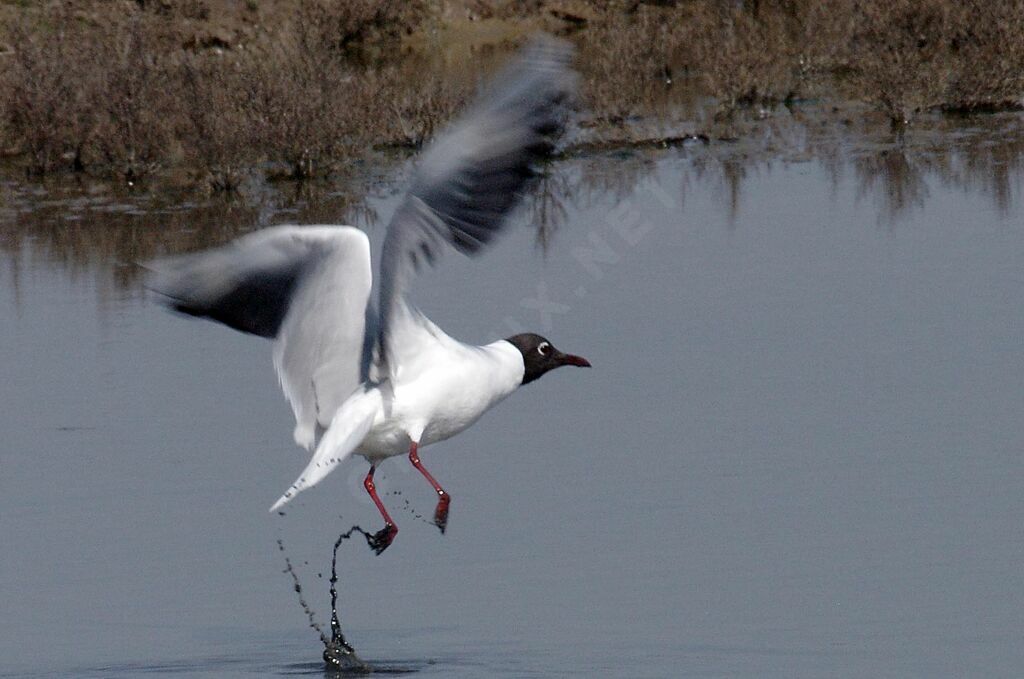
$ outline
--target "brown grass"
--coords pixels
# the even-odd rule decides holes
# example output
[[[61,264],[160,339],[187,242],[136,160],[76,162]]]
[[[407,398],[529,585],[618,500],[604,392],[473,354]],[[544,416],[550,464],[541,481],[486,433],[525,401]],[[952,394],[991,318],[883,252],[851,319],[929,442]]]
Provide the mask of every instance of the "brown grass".
[[[93,133],[94,121],[91,112],[90,92],[94,83],[87,83],[88,72],[82,66],[81,47],[65,30],[57,29],[45,36],[20,25],[13,33],[14,52],[5,58],[7,65],[2,78],[5,131],[12,137],[6,146],[16,145],[26,156],[28,171],[38,174],[48,173],[63,166],[79,169],[84,165],[83,154],[87,141]],[[65,12],[54,17],[58,25],[69,18]]]
[[[632,108],[633,115],[651,106],[652,93],[664,88],[665,74],[683,74],[699,84],[697,90],[715,98],[720,117],[749,106],[770,106],[803,98],[862,99],[873,103],[895,123],[906,124],[919,112],[934,109],[971,112],[1019,109],[1024,95],[1024,4],[1016,0],[829,0],[748,0],[742,3],[695,0],[688,2],[634,3],[630,10],[607,15],[591,29],[579,35],[591,59],[583,61],[592,100],[600,110],[608,101],[616,115]]]
[[[150,175],[185,170],[213,189],[233,190],[251,173],[302,179],[332,174],[373,148],[419,145],[463,103],[482,65],[483,47],[469,46],[470,63],[450,64],[442,54],[409,53],[409,45],[433,45],[430,40],[406,40],[406,34],[428,34],[445,20],[495,33],[494,26],[522,26],[488,48],[506,50],[536,27],[562,33],[579,44],[583,89],[591,126],[613,128],[643,116],[672,121],[683,109],[692,119],[709,96],[715,121],[729,121],[737,112],[812,98],[869,101],[899,127],[928,110],[971,113],[1019,108],[1024,94],[1024,4],[1016,0],[761,0],[591,1],[561,2],[314,0],[230,4],[219,0],[139,0],[133,4],[73,0],[25,6],[0,33],[0,44],[10,43],[0,71],[0,151],[14,155],[29,173],[90,172],[136,182]]]
[[[65,5],[16,26],[12,32],[14,49],[1,83],[6,148],[19,153],[29,174],[44,174],[63,171],[88,171],[136,181],[162,168],[181,166],[195,170],[214,189],[234,190],[251,169],[265,165],[271,175],[304,178],[330,173],[338,162],[397,128],[418,140],[434,124],[433,115],[448,114],[447,106],[418,106],[412,127],[401,117],[409,112],[409,87],[400,88],[392,66],[384,71],[363,66],[369,35],[389,37],[392,24],[409,6],[393,3],[302,0],[286,22],[275,29],[274,39],[256,43],[248,49],[190,49],[197,44],[189,39],[180,47],[171,47],[165,18],[176,11],[188,17],[206,16],[201,3],[146,3],[127,19],[107,23],[88,20]]]

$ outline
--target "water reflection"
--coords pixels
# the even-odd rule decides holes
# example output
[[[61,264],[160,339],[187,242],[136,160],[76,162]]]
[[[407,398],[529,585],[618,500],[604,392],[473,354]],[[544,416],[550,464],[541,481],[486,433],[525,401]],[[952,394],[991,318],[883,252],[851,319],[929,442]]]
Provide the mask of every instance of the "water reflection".
[[[919,164],[912,162],[905,150],[901,148],[883,150],[856,158],[853,163],[857,181],[857,196],[861,199],[874,196],[878,204],[879,222],[891,224],[897,221],[909,211],[923,207],[929,193],[925,172]]]
[[[926,204],[932,187],[987,196],[999,213],[1007,214],[1019,196],[1024,156],[1024,118],[1017,114],[952,118],[937,115],[920,126],[896,134],[870,112],[852,118],[848,112],[835,109],[814,111],[781,109],[768,118],[748,125],[741,137],[720,147],[697,148],[683,178],[683,195],[693,191],[711,191],[732,223],[742,206],[744,186],[755,173],[768,172],[778,163],[815,162],[830,178],[834,190],[852,173],[858,198],[873,201],[879,224],[894,227]]]
[[[1024,358],[1018,348],[1024,309],[1019,263],[1020,171],[1013,118],[943,121],[938,131],[910,129],[901,140],[864,123],[782,110],[731,142],[694,142],[663,152],[606,151],[560,161],[538,193],[543,223],[554,238],[547,263],[508,242],[486,262],[442,267],[419,299],[436,320],[474,342],[508,317],[582,347],[601,361],[584,389],[576,380],[552,380],[496,409],[485,423],[438,449],[439,472],[465,499],[450,535],[411,522],[400,551],[377,557],[348,542],[339,557],[340,625],[368,662],[455,676],[551,674],[609,675],[627,667],[664,677],[684,668],[728,677],[870,675],[976,665],[1010,677],[1021,664],[1021,577],[1018,535],[1021,522]],[[274,383],[267,345],[206,324],[185,323],[148,304],[122,303],[110,318],[97,318],[92,296],[134,297],[139,282],[108,263],[203,246],[271,221],[343,219],[380,228],[409,167],[399,158],[348,184],[266,187],[232,201],[17,184],[4,187],[0,279],[22,276],[24,303],[2,321],[5,512],[0,523],[5,600],[0,655],[11,672],[101,676],[163,672],[210,676],[322,672],[320,650],[273,541],[283,535],[309,605],[327,622],[329,546],[341,528],[376,519],[357,470],[285,518],[265,515],[266,504],[295,473],[290,416]],[[408,464],[385,469],[410,513],[430,499]],[[618,231],[613,220],[631,213],[649,223]],[[732,213],[736,234],[718,227]]]
[[[533,199],[532,220],[539,230],[538,239],[543,245],[573,207],[583,207],[597,200],[616,203],[628,198],[640,183],[657,171],[656,160],[668,154],[682,155],[680,197],[702,192],[715,196],[729,223],[735,223],[743,206],[746,185],[757,175],[770,173],[775,166],[813,162],[830,180],[834,194],[842,182],[852,177],[858,199],[873,201],[878,223],[893,228],[924,206],[934,187],[988,197],[1000,214],[1008,214],[1019,197],[1024,159],[1024,117],[1016,113],[960,118],[937,115],[920,126],[894,133],[884,119],[871,112],[826,107],[784,108],[753,113],[747,121],[735,120],[704,144],[695,136],[691,142],[666,151],[632,150],[624,144],[619,151],[579,156],[556,164]]]
[[[28,185],[10,182],[1,185],[4,207],[0,217],[0,246],[9,284],[17,291],[25,262],[40,260],[66,271],[74,279],[87,275],[97,277],[97,285],[103,293],[138,291],[141,271],[135,264],[162,254],[190,251],[223,243],[243,233],[279,222],[334,223],[341,221],[364,224],[378,220],[367,199],[373,194],[376,176],[365,176],[332,184],[296,183],[256,185],[240,195],[214,196],[197,202],[194,195],[179,191],[131,191],[101,183],[71,186],[56,184]]]
[[[1010,211],[1019,197],[1024,156],[1024,118],[1016,113],[962,118],[936,116],[897,135],[871,112],[809,105],[750,113],[748,120],[735,120],[708,143],[695,142],[666,151],[637,150],[624,146],[616,151],[569,153],[565,159],[553,164],[532,195],[527,214],[537,229],[537,243],[543,248],[572,210],[600,201],[619,203],[657,170],[657,160],[671,153],[679,158],[681,199],[698,192],[713,195],[731,224],[744,208],[743,199],[748,181],[780,164],[813,163],[830,178],[833,189],[852,179],[858,199],[873,202],[878,223],[892,229],[926,204],[935,189],[983,195],[1003,214]],[[157,255],[210,247],[250,230],[277,223],[350,223],[371,229],[388,216],[375,213],[373,199],[402,190],[409,166],[405,159],[392,157],[353,171],[349,176],[329,182],[253,184],[238,196],[201,199],[184,191],[159,189],[130,191],[100,183],[23,183],[10,181],[0,184],[0,249],[8,283],[17,292],[26,260],[42,260],[65,271],[73,279],[92,275],[102,295],[130,296],[139,292],[139,270],[133,264]]]

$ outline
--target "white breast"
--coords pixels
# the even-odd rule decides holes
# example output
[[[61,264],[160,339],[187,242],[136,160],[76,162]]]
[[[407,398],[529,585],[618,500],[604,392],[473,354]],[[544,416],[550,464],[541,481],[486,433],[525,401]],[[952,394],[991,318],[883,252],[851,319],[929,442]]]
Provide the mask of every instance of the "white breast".
[[[424,357],[412,380],[405,382],[399,379],[393,390],[393,395],[356,452],[372,460],[407,453],[412,439],[417,438],[421,447],[450,438],[473,424],[490,408],[510,394],[521,384],[524,368],[520,351],[503,339],[482,348],[456,343],[441,345]]]

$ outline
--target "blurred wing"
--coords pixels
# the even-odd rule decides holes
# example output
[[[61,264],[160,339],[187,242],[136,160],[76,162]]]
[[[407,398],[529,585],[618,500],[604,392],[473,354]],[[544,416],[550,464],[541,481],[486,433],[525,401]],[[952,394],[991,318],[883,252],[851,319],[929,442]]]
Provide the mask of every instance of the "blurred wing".
[[[281,226],[265,229],[210,251],[158,260],[146,266],[154,272],[148,286],[167,297],[170,307],[187,314],[213,319],[240,331],[274,339],[274,364],[284,392],[293,409],[297,422],[294,434],[297,444],[311,449],[320,430],[326,427],[340,405],[366,377],[373,334],[367,334],[368,303],[372,279],[368,239],[363,232],[351,227],[318,226],[314,227]]]
[[[545,37],[532,42],[493,83],[464,116],[430,146],[424,154],[409,192],[390,223],[382,253],[378,340],[382,364],[402,350],[402,342],[395,333],[406,320],[421,318],[407,309],[403,297],[408,284],[422,263],[432,264],[447,244],[470,256],[489,243],[505,223],[505,218],[517,204],[535,173],[534,164],[551,153],[555,137],[563,130],[576,77],[569,64],[573,51],[568,44]]]

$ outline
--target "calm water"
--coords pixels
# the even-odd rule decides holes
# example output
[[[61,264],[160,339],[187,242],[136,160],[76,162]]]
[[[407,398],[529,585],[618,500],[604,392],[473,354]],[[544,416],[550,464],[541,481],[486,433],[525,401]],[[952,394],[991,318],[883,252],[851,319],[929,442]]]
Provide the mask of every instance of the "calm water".
[[[559,371],[516,394],[462,436],[425,450],[423,460],[454,497],[446,536],[414,515],[433,511],[431,488],[399,457],[384,464],[377,477],[402,533],[380,558],[349,542],[340,551],[341,617],[348,638],[367,660],[429,676],[1018,677],[1024,667],[1024,350],[1024,221],[1019,163],[998,139],[981,151],[948,154],[961,137],[950,133],[907,152],[869,144],[838,159],[816,152],[761,156],[740,144],[712,154],[697,146],[653,156],[607,155],[562,165],[537,210],[554,228],[544,255],[526,224],[478,262],[451,257],[417,291],[420,306],[457,338],[481,342],[530,328],[591,359],[593,371]],[[366,465],[353,459],[281,518],[265,511],[307,461],[291,440],[292,420],[271,368],[268,343],[167,313],[145,297],[128,262],[163,251],[197,247],[262,223],[389,216],[402,174],[380,173],[363,205],[333,195],[212,208],[87,190],[78,198],[8,186],[0,231],[0,545],[0,672],[7,676],[219,676],[320,674],[320,642],[306,624],[275,542],[282,538],[318,618],[326,623],[330,547],[338,533],[355,522],[376,530],[380,519],[359,485]]]

